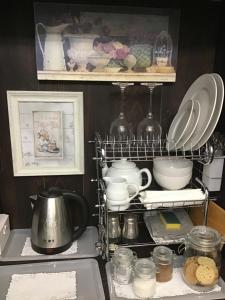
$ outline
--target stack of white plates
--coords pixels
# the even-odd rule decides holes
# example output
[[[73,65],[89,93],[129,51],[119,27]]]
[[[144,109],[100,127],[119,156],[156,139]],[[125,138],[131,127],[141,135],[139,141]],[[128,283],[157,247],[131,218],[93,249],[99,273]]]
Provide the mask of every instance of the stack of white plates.
[[[224,94],[224,86],[222,78],[216,72],[211,74],[204,74],[195,80],[186,93],[181,103],[178,111],[170,126],[167,139],[167,148],[169,151],[179,149],[186,151],[191,150],[196,150],[203,146],[208,141],[216,126],[220,116],[223,104]]]

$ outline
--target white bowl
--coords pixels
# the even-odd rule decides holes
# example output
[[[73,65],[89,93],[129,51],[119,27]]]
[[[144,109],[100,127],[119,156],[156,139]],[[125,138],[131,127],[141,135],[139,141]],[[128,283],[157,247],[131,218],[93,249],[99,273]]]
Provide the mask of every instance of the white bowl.
[[[188,174],[189,175],[177,176],[173,176],[160,173],[159,171],[153,168],[153,175],[156,181],[159,185],[165,189],[172,190],[176,190],[184,188],[190,181],[191,177],[192,177],[192,173]]]
[[[160,158],[155,158],[153,161],[153,168],[158,171],[162,174],[166,176],[172,176],[176,177],[181,176],[186,176],[192,174],[193,164],[194,163],[190,160],[184,158],[180,158],[174,157],[176,158],[166,157],[158,157]]]

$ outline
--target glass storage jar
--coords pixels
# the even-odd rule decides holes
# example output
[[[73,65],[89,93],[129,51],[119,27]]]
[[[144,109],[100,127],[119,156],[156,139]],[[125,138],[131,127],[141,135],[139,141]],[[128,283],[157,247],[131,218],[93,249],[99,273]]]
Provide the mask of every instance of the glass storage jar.
[[[152,253],[152,257],[156,267],[156,281],[159,282],[166,282],[172,279],[173,269],[173,251],[169,248],[165,246],[158,246],[156,247],[155,247]]]
[[[132,273],[134,261],[136,260],[136,256],[131,249],[122,247],[120,247],[116,249],[112,258],[112,265],[113,279],[117,282],[121,284],[129,284],[131,280]]]
[[[156,279],[155,266],[154,262],[149,259],[145,258],[141,258],[136,261],[134,266],[133,275],[133,279],[132,286],[134,294],[138,297],[143,298],[150,298],[154,295],[156,288]]]
[[[221,246],[221,237],[219,233],[215,230],[207,226],[194,226],[193,228],[187,236],[185,242],[184,262],[183,269],[183,277],[185,282],[193,289],[202,292],[211,291],[209,290],[213,289],[219,278],[219,273],[221,261],[220,244]]]

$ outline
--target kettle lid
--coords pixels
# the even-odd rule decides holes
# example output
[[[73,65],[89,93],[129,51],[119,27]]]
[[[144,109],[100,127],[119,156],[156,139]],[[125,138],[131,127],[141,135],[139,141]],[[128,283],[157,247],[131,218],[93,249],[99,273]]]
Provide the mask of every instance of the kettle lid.
[[[50,188],[46,191],[42,191],[40,194],[40,196],[47,198],[55,198],[61,196],[62,196],[62,192],[59,188],[55,187],[52,187]]]

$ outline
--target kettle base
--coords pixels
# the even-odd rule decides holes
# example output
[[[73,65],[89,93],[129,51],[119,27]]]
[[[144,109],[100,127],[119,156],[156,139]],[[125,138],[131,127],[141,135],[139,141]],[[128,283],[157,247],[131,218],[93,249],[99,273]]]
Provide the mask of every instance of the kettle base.
[[[69,243],[60,247],[52,248],[46,248],[40,247],[31,243],[33,250],[38,253],[47,255],[51,255],[60,253],[66,251],[72,244],[72,242]]]

